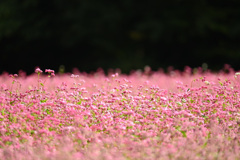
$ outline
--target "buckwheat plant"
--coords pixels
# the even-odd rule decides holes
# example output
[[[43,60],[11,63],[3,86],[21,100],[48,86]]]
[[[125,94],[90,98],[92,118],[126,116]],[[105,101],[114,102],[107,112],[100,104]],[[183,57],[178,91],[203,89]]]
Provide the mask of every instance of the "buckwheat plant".
[[[0,75],[0,159],[13,160],[29,160],[33,159],[56,160],[63,159],[108,160],[112,159],[121,160],[168,160],[172,159],[211,160],[215,159],[224,160],[235,160],[240,159],[240,98],[239,73],[231,69],[227,74],[223,71],[213,73],[209,71],[203,72],[201,68],[193,71],[187,66],[184,72],[174,70],[167,74],[160,71],[153,72],[150,68],[147,74],[137,71],[127,75],[118,73],[106,75],[100,70],[96,73],[88,74],[76,71],[72,74],[56,74],[52,69],[46,69],[44,74],[41,69],[37,68],[34,74],[26,76],[16,75],[9,76],[5,74]],[[13,86],[16,78],[20,87]]]

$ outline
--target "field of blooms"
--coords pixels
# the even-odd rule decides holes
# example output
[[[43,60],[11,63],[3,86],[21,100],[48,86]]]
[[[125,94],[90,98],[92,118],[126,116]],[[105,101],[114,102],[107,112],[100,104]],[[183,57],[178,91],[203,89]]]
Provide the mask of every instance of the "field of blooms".
[[[187,67],[184,72],[172,71],[167,74],[160,71],[153,72],[149,70],[142,72],[137,71],[127,75],[116,73],[105,75],[101,70],[91,74],[76,72],[55,75],[54,71],[49,69],[43,70],[37,68],[34,74],[26,76],[23,72],[12,75],[5,73],[0,76],[0,159],[7,160],[66,160],[70,159],[97,160],[166,160],[170,159],[187,160],[211,160],[215,159],[222,160],[240,160],[240,73],[236,72],[230,68],[226,72],[221,71],[217,73],[208,72],[202,72],[201,68],[193,71]]]

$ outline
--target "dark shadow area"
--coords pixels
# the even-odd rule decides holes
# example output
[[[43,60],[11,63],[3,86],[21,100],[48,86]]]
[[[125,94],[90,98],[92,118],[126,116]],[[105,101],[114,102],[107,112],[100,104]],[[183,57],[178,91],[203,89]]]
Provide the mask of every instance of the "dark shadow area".
[[[203,63],[207,63],[210,69],[215,70],[223,69],[224,64],[229,64],[236,70],[240,70],[240,1],[236,0],[222,1],[213,1],[209,2],[205,0],[196,1],[186,0],[155,1],[153,0],[142,2],[135,0],[108,1],[104,0],[100,1],[95,0],[83,1],[52,1],[30,0],[1,0],[0,5],[0,72],[6,71],[12,73],[17,73],[20,69],[25,71],[29,74],[34,72],[35,67],[48,68],[53,69],[57,72],[60,66],[64,64],[66,72],[71,72],[75,67],[82,71],[90,72],[102,68],[106,71],[110,68],[120,68],[124,73],[128,73],[132,70],[137,69],[143,69],[147,64],[154,70],[161,68],[166,70],[168,66],[172,66],[176,69],[182,70],[185,66],[196,67],[202,66]]]

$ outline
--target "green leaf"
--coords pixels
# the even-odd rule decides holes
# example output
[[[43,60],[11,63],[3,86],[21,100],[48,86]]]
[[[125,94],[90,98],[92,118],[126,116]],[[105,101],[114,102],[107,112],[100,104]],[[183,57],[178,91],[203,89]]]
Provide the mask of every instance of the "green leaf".
[[[222,87],[223,85],[223,83],[219,81],[219,83]]]
[[[175,129],[179,131],[180,131],[181,126],[180,128],[180,126],[176,126]]]
[[[12,119],[13,123],[16,123],[17,121],[17,117],[15,115]]]
[[[92,115],[93,119],[95,116],[95,112],[91,110]]]
[[[187,131],[179,131],[182,133],[183,137],[187,137],[186,132]]]
[[[11,100],[10,105],[14,105],[12,104],[16,101],[12,101]]]
[[[186,99],[182,98],[181,101],[182,103],[186,103]]]
[[[4,110],[5,111],[4,107],[1,111],[2,116],[6,115],[5,114]]]
[[[176,102],[178,106],[182,106],[182,103],[180,102]]]
[[[122,101],[128,101],[126,100],[128,99],[124,98],[120,101],[124,102]]]
[[[6,145],[10,145],[14,142],[9,141],[6,141],[5,143]]]
[[[36,132],[33,130],[30,131],[31,135],[32,135]]]
[[[192,103],[196,102],[192,99],[189,101]]]
[[[205,142],[202,146],[202,148],[205,148],[207,146],[207,142]]]
[[[50,114],[50,110],[49,109],[45,109],[45,111],[48,113],[46,114]]]
[[[79,102],[76,103],[79,105],[81,105],[82,101],[81,99]]]
[[[40,100],[41,103],[45,103],[48,99],[47,98],[43,100]]]

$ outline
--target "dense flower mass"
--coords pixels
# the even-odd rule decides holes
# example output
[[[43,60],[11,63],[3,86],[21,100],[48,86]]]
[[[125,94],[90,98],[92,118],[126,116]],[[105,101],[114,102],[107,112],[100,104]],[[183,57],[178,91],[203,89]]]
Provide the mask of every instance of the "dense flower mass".
[[[218,159],[240,159],[240,75],[229,68],[228,73],[222,72],[217,73],[203,72],[199,69],[193,72],[189,67],[184,72],[172,71],[168,74],[161,72],[134,72],[128,75],[118,73],[106,76],[100,71],[93,74],[89,74],[77,72],[72,74],[57,74],[53,77],[47,75],[37,68],[35,74],[27,76],[23,74],[9,76],[3,73],[0,77],[0,159],[18,160],[37,159],[76,159],[113,160],[170,159],[189,159],[193,160]],[[51,75],[55,75],[53,70],[48,69],[44,71]]]

